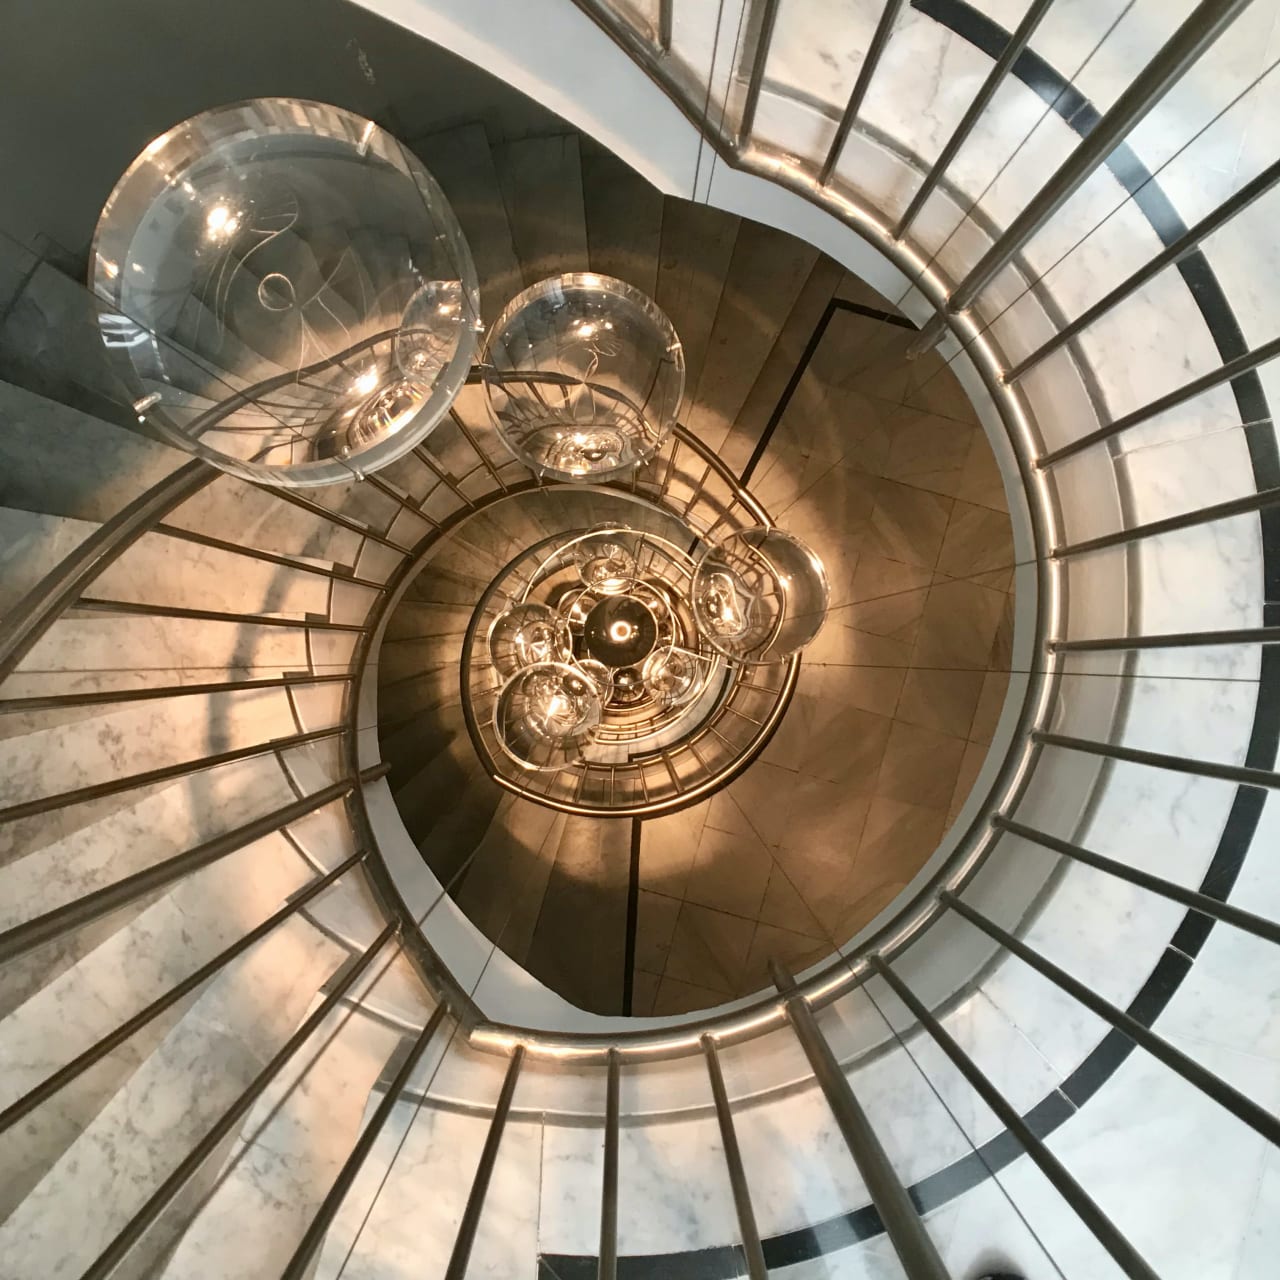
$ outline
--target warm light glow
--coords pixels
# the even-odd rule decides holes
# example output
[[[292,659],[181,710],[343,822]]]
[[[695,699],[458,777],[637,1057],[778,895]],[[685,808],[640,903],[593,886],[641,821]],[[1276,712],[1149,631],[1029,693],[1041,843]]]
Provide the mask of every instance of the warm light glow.
[[[221,202],[211,207],[206,215],[205,230],[208,237],[215,240],[227,239],[235,233],[240,224],[240,217],[226,204]]]
[[[352,384],[354,392],[361,395],[367,395],[373,392],[378,385],[378,374],[376,368],[371,367],[359,375]]]

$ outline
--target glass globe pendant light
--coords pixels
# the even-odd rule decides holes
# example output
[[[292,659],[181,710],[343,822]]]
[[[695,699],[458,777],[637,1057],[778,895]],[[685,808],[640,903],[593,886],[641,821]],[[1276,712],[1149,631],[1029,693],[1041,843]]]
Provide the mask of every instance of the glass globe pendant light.
[[[538,663],[516,672],[502,688],[495,703],[493,727],[504,751],[527,769],[552,770],[563,768],[581,757],[581,742],[600,722],[602,707],[600,691],[588,676],[567,663]]]
[[[491,662],[501,676],[509,676],[519,669],[533,665],[568,661],[572,652],[572,642],[568,624],[553,608],[538,602],[516,604],[495,619],[489,630],[488,641]]]
[[[776,528],[757,526],[738,531],[706,551],[697,564],[692,581],[692,605],[697,626],[710,645],[725,656],[746,663],[778,662],[799,652],[815,638],[825,620],[829,604],[829,588],[824,567],[816,554],[799,539]]]
[[[592,273],[571,273],[543,280],[514,297],[491,327],[484,350],[486,400],[497,431],[515,457],[538,474],[563,481],[594,481],[625,473],[656,454],[676,421],[685,387],[684,351],[671,323],[651,299],[620,280]]]
[[[259,99],[205,111],[151,142],[120,178],[102,210],[94,237],[90,277],[108,350],[134,399],[135,412],[171,442],[242,478],[288,487],[325,484],[369,473],[406,453],[430,431],[462,387],[470,368],[480,326],[477,276],[466,241],[442,191],[416,158],[371,122],[335,106],[290,99]]]

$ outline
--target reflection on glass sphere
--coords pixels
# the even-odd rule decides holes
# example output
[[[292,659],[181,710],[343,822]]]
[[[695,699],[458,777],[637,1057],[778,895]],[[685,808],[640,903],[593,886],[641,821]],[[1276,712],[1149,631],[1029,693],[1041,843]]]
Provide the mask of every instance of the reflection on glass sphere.
[[[601,698],[593,682],[576,668],[562,663],[541,663],[516,672],[501,690],[495,706],[494,725],[500,742],[505,751],[525,766],[536,769],[558,769],[578,757],[578,742],[599,724],[602,710]]]
[[[394,341],[395,361],[405,378],[417,382],[433,382],[448,365],[457,347],[469,310],[461,280],[431,280],[421,286],[409,301]]]
[[[565,661],[571,656],[572,642],[566,622],[551,607],[535,602],[514,605],[491,624],[488,640],[491,659],[499,674],[506,676],[523,667]]]
[[[590,656],[612,669],[636,666],[650,654],[657,640],[658,630],[654,616],[643,602],[630,596],[606,596],[592,608],[586,620],[583,633],[584,643]]]
[[[637,570],[636,557],[618,541],[601,537],[584,539],[578,550],[579,573],[586,586],[601,595],[616,595],[627,591],[635,581]]]
[[[585,658],[577,661],[577,667],[593,684],[602,700],[607,701],[612,692],[614,675],[612,671],[604,664],[592,658]]]
[[[664,707],[678,707],[690,701],[699,691],[704,670],[703,662],[695,653],[673,646],[655,650],[643,664],[642,676],[649,693]]]
[[[628,667],[614,672],[614,700],[623,705],[629,705],[638,701],[644,697],[646,692],[642,673],[634,667]]]
[[[695,570],[692,587],[692,601],[697,624],[711,645],[727,656],[744,662],[772,662],[790,657],[811,642],[822,626],[829,604],[829,589],[823,564],[813,551],[793,535],[762,526],[739,531],[705,553]]]
[[[377,469],[411,449],[441,417],[467,378],[479,327],[477,275],[457,221],[436,182],[396,140],[365,119],[323,103],[261,98],[203,112],[153,141],[121,177],[103,209],[95,234],[90,277],[111,356],[148,422],[174,443],[241,477],[278,485],[325,484]]]
[[[567,481],[606,477],[632,468],[656,454],[674,424],[684,391],[684,358],[681,344],[669,320],[647,296],[621,281],[592,273],[572,273],[544,280],[513,298],[491,329],[485,347],[487,403],[500,435],[516,457],[538,473]]]

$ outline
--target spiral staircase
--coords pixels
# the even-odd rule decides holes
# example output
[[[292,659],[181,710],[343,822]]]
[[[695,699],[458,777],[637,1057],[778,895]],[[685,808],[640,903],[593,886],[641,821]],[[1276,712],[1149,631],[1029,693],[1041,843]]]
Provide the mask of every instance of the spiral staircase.
[[[473,384],[422,447],[365,480],[297,492],[236,480],[149,438],[111,377],[75,256],[6,238],[0,248],[0,591],[0,887],[0,1276],[9,1277],[851,1277],[1269,1277],[1280,1267],[1276,943],[1280,941],[1276,575],[1275,305],[1268,283],[1280,167],[1269,149],[1280,33],[1273,1],[960,3],[655,0],[379,0],[381,39],[480,65],[564,120],[553,134],[493,140],[479,122],[407,138],[449,194],[477,258],[485,315],[552,270],[609,271],[653,292],[687,340],[693,393],[682,430],[643,474],[599,491],[541,484],[499,446]],[[816,954],[770,952],[743,987],[629,1018],[627,860],[673,841],[700,781],[661,760],[630,791],[641,825],[599,817],[587,795],[521,795],[481,766],[459,692],[463,640],[488,582],[539,537],[677,510],[705,529],[792,509],[812,447],[797,445],[788,404],[852,437],[841,400],[806,401],[806,370],[842,307],[866,323],[829,378],[872,371],[905,407],[960,388],[1000,470],[1012,551],[961,576],[1007,578],[1012,620],[995,708],[909,877],[831,926]],[[767,776],[763,805],[783,803],[770,760],[802,702],[843,686],[802,684],[810,671],[882,665],[827,648],[761,693],[733,788]],[[847,874],[841,809],[819,831],[832,882]],[[588,867],[597,889],[542,890],[554,866]],[[814,529],[841,543],[819,487]],[[923,790],[940,766],[923,758],[907,781]],[[829,715],[861,726],[853,696]]]

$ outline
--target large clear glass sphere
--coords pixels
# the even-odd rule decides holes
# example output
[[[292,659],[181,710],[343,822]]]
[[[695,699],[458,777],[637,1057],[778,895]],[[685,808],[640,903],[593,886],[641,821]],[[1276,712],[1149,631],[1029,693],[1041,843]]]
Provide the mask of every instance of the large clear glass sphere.
[[[505,677],[522,668],[533,665],[568,661],[572,653],[572,640],[567,621],[547,605],[535,602],[513,605],[491,624],[488,639],[491,660],[499,673]]]
[[[480,326],[477,274],[456,218],[433,178],[395,139],[365,119],[326,104],[288,99],[259,99],[211,110],[182,123],[152,142],[121,177],[103,209],[95,235],[90,272],[103,332],[140,415],[178,445],[243,478],[290,486],[330,483],[378,469],[414,447],[440,418],[467,378]]]
[[[776,529],[760,526],[739,531],[708,550],[698,562],[692,581],[692,603],[698,628],[712,646],[729,658],[751,663],[780,661],[800,651],[815,638],[825,619],[829,605],[829,590],[825,569],[817,555],[798,538]]]
[[[581,757],[581,741],[599,724],[602,711],[601,693],[588,675],[565,663],[541,663],[516,672],[504,685],[495,703],[494,728],[504,751],[526,768],[547,770],[563,768]]]
[[[685,375],[683,348],[669,320],[646,295],[617,279],[590,273],[574,273],[543,280],[515,297],[492,326],[485,345],[485,393],[496,428],[515,456],[537,473],[565,481],[594,480],[624,473],[655,455],[676,421],[683,395]]]

